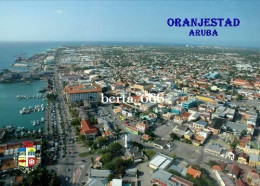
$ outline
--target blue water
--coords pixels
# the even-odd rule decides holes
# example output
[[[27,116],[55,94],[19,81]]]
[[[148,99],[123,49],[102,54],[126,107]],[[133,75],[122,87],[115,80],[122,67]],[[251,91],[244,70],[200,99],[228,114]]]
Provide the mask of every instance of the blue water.
[[[28,109],[30,105],[31,106],[34,107],[35,105],[39,105],[43,104],[46,105],[45,101],[42,99],[30,99],[22,100],[18,101],[16,97],[18,95],[34,95],[38,94],[38,90],[45,86],[45,82],[43,81],[37,81],[29,84],[21,83],[10,83],[0,84],[0,127],[5,126],[12,126],[19,127],[17,126],[23,127],[29,129],[34,129],[42,127],[44,128],[44,124],[40,124],[36,126],[32,125],[31,121],[35,120],[39,120],[43,117],[45,117],[45,112],[33,112],[29,114],[20,114],[19,111],[24,107]]]
[[[35,112],[30,114],[22,115],[18,111],[24,107],[34,106],[42,104],[46,104],[44,100],[40,99],[33,99],[17,101],[16,96],[19,95],[36,95],[39,89],[44,88],[45,82],[41,81],[37,81],[29,84],[19,83],[12,83],[0,84],[0,127],[7,126],[24,127],[28,129],[44,128],[44,123],[37,126],[32,125],[31,121],[35,120],[39,120],[46,115],[44,112]],[[42,52],[46,51],[51,48],[59,47],[61,43],[50,43],[42,42],[44,43],[35,42],[31,42],[27,43],[23,42],[0,42],[0,69],[5,68],[10,68],[15,59],[15,56],[19,55],[23,53],[28,57],[30,57],[38,52]]]

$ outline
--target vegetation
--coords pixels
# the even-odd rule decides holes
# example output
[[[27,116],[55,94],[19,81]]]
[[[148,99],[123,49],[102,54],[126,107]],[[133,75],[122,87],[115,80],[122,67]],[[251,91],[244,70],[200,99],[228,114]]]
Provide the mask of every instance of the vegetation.
[[[55,101],[57,97],[57,95],[52,93],[51,94],[47,94],[46,97],[48,101]]]
[[[147,156],[149,160],[153,158],[152,157],[156,154],[154,151],[150,150],[145,150],[144,152],[146,156]]]
[[[145,134],[149,135],[150,137],[155,138],[156,136],[154,132],[150,131],[146,131]]]
[[[116,142],[112,142],[114,143],[109,144],[107,148],[102,150],[98,150],[100,151],[98,152],[102,154],[101,157],[100,161],[102,162],[104,166],[103,167],[104,169],[108,169],[114,171],[115,174],[120,174],[124,173],[125,169],[125,167],[131,164],[132,162],[132,160],[124,160],[120,157],[123,147],[120,143]]]
[[[239,142],[240,141],[236,139],[235,138],[231,144],[230,142],[230,147],[233,149],[235,149]]]
[[[106,152],[108,153],[103,154],[100,160],[103,164],[105,164],[109,162],[112,162],[110,161],[114,158],[113,157],[111,152]]]
[[[123,147],[120,143],[116,142],[112,142],[114,143],[110,143],[106,149],[99,149],[98,152],[100,154],[105,154],[109,152],[114,156],[112,157],[114,157],[120,154],[123,148]]]
[[[109,174],[107,179],[108,181],[109,182],[113,180],[114,176],[113,174]]]
[[[209,166],[212,167],[215,165],[219,165],[217,164],[219,163],[213,160],[210,160],[208,163]]]
[[[105,145],[108,141],[107,138],[105,138],[101,136],[96,139],[98,145],[101,146]]]
[[[141,144],[137,142],[133,141],[131,141],[130,144],[134,147],[138,147],[140,149],[144,149],[144,146]]]
[[[125,166],[126,167],[132,163],[132,160],[124,160],[120,157],[116,157],[118,158],[115,158],[111,161],[105,164],[104,167],[106,169],[107,169],[111,170],[115,172],[115,174],[123,174],[125,170]]]
[[[74,117],[71,122],[70,124],[75,127],[80,125],[80,119],[76,117]]]
[[[172,133],[171,132],[170,136],[173,141],[176,140],[180,140],[180,139],[176,134]]]
[[[242,130],[240,134],[242,136],[246,136],[247,135],[247,131],[246,130]]]
[[[88,152],[82,152],[84,153],[80,153],[79,156],[80,157],[85,157],[90,155],[92,153]]]
[[[50,172],[49,172],[44,168],[37,168],[37,169],[31,172],[27,175],[25,180],[24,180],[22,185],[25,186],[36,186],[34,185],[41,186],[59,186],[60,184],[59,180],[55,171],[53,170]]]

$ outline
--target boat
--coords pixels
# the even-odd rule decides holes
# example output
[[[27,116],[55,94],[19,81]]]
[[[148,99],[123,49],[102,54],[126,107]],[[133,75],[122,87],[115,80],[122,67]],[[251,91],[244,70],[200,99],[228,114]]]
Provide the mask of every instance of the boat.
[[[42,124],[45,120],[45,118],[43,116],[41,119]]]
[[[39,89],[38,92],[42,93],[47,91],[47,88],[41,88],[43,89]]]
[[[26,110],[24,106],[22,110],[20,110],[20,114],[22,114],[26,113]]]

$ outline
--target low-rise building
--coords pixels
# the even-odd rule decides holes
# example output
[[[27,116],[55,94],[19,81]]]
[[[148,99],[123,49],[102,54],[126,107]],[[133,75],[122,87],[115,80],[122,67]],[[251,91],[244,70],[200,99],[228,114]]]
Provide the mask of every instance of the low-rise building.
[[[149,128],[150,127],[146,124],[142,123],[138,123],[136,126],[136,127],[139,132],[145,133]]]
[[[202,173],[199,171],[193,168],[192,167],[191,165],[187,170],[187,174],[191,175],[193,178],[199,178],[200,177]]]
[[[217,145],[208,145],[205,150],[207,152],[215,155],[220,156],[223,150],[223,148]]]
[[[200,128],[204,129],[206,127],[207,123],[208,122],[203,121],[199,120],[201,121],[194,122],[193,125],[194,128]]]
[[[157,169],[153,174],[152,176],[153,182],[160,186],[174,186],[178,185],[185,186],[193,186],[193,183],[187,180],[170,173],[161,169]]]
[[[93,127],[89,121],[84,119],[85,120],[81,120],[81,127],[80,134],[87,135],[85,136],[89,139],[95,139],[96,133],[97,135],[98,130],[94,125]]]
[[[221,186],[235,186],[235,183],[231,180],[233,179],[231,179],[227,176],[221,172],[217,171],[215,171],[215,176],[216,174],[217,179],[219,182]]]
[[[173,160],[174,159],[170,157],[163,154],[159,154],[155,156],[149,163],[149,167],[155,170],[158,169],[166,169],[172,164]]]
[[[260,155],[258,154],[250,154],[249,161],[249,165],[253,167],[257,167],[260,168]]]

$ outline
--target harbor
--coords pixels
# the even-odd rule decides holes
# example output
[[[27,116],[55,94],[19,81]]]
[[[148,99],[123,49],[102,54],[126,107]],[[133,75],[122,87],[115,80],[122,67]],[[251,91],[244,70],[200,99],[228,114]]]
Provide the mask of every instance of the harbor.
[[[43,104],[39,105],[35,105],[34,107],[29,106],[29,107],[27,110],[24,106],[19,112],[21,114],[29,114],[33,112],[37,112],[44,111],[45,110],[45,106],[44,108]]]
[[[40,93],[39,94],[33,95],[29,96],[31,95],[17,95],[16,99],[17,97],[17,100],[21,101],[20,100],[26,99],[24,100],[29,99],[45,99],[45,96]]]
[[[11,126],[19,129],[23,128],[27,130],[33,130],[38,131],[40,128],[42,132],[44,128],[44,122],[42,122],[42,118],[45,119],[45,115],[46,103],[43,93],[38,92],[45,87],[46,83],[45,81],[36,81],[29,84],[21,83],[12,83],[0,84],[0,113],[1,111],[0,118],[0,127],[7,126]],[[18,100],[18,95],[22,96],[26,96],[29,98]],[[38,93],[38,98],[36,97]]]

